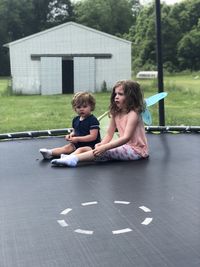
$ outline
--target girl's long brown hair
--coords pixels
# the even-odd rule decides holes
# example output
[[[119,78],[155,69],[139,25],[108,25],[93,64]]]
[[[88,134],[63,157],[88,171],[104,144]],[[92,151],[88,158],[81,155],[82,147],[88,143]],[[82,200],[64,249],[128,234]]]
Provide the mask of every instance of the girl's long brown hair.
[[[109,108],[111,115],[116,115],[119,111],[119,110],[115,102],[115,89],[120,86],[123,88],[125,96],[125,102],[127,113],[133,110],[138,113],[140,113],[144,111],[146,106],[144,100],[143,93],[140,87],[139,83],[136,82],[131,80],[121,80],[116,83],[113,88],[110,100],[110,106]]]

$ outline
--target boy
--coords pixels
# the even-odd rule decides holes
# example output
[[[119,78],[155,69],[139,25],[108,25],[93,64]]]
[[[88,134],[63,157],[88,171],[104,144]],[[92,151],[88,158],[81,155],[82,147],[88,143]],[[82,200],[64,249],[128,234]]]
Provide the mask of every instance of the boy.
[[[72,124],[73,130],[70,134],[65,136],[65,139],[70,142],[66,145],[62,147],[52,148],[54,149],[49,149],[43,148],[38,151],[43,155],[44,159],[49,159],[60,156],[63,154],[71,154],[72,152],[79,153],[85,152],[94,149],[95,145],[101,141],[100,136],[99,122],[95,116],[90,113],[95,109],[96,102],[94,98],[90,93],[84,92],[80,92],[75,94],[72,100],[72,107],[78,115],[73,119]]]

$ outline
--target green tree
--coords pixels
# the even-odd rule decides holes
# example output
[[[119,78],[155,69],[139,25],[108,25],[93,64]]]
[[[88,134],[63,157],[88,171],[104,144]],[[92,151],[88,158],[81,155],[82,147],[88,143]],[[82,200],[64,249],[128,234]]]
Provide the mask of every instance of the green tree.
[[[0,11],[0,25],[4,25],[3,26],[6,32],[7,33],[5,37],[6,41],[11,41],[20,38],[29,34],[30,34],[29,25],[30,17],[32,16],[30,12],[32,6],[30,1],[22,0],[1,0]]]
[[[183,35],[185,34],[183,33],[189,32],[192,28],[192,27],[197,25],[198,23],[200,11],[200,0],[185,0],[177,4],[173,5],[171,9],[170,16],[170,17],[175,19],[179,25],[180,29],[181,29],[180,33]]]
[[[132,26],[129,31],[128,38],[128,39],[132,41],[132,45],[133,65],[134,69],[140,69],[146,64],[147,69],[151,69],[155,64],[156,60],[155,43],[155,13],[154,6],[152,5],[147,5],[149,6],[144,6],[139,13],[136,20],[135,26]]]
[[[47,17],[47,21],[53,25],[60,24],[69,21],[74,20],[74,15],[73,6],[70,0],[54,0],[49,3],[48,8],[49,11]]]
[[[187,69],[199,69],[199,63],[198,65],[199,57],[199,29],[198,22],[199,24],[200,4],[200,0],[186,0],[177,5],[172,6],[171,11],[168,16],[175,22],[173,27],[174,31],[174,37],[170,38],[170,43],[171,47],[168,47],[168,51],[174,51],[174,60],[172,52],[171,58],[171,62],[174,62],[180,70]]]
[[[9,61],[8,50],[3,47],[4,44],[11,41],[22,37],[30,33],[28,30],[28,23],[27,19],[28,15],[26,12],[27,10],[29,14],[29,10],[30,4],[28,1],[22,0],[1,0],[0,5],[0,75],[5,75],[3,76],[9,75]]]
[[[32,31],[33,33],[38,32],[46,29],[74,19],[73,8],[73,6],[70,0],[31,0],[32,4],[32,12],[33,16],[30,19],[30,23]]]
[[[7,35],[8,35],[7,40],[12,41],[23,37],[40,31],[67,21],[73,18],[73,7],[70,0],[16,0],[1,0],[0,5],[0,15],[1,13],[0,22],[6,27]]]
[[[176,19],[172,16],[171,15],[170,16],[172,7],[168,6],[164,4],[162,7],[162,45],[163,53],[162,51],[164,67],[170,71],[171,71],[178,68],[177,51],[177,46],[180,39],[182,35],[181,34],[181,29],[179,24]]]
[[[133,14],[135,10],[133,11],[133,1],[125,0],[103,0],[105,1],[99,0],[87,0],[83,1],[79,1],[75,6],[75,17],[77,22],[85,25],[114,35],[118,34],[122,34],[128,31],[131,26],[133,22]]]
[[[194,61],[195,68],[197,69],[198,53],[198,34],[197,25],[200,12],[200,0],[186,0],[171,6],[164,4],[161,5],[162,48],[163,61],[163,65],[167,70],[172,71],[192,67],[192,61]],[[155,19],[155,11],[154,2],[152,2],[148,5],[142,7],[137,17],[135,24],[129,29],[129,33],[123,36],[132,41],[133,68],[140,69],[142,68],[148,70],[156,68],[156,42]],[[190,60],[186,59],[186,51],[192,50],[194,54]]]
[[[192,30],[183,36],[178,45],[178,59],[180,63],[180,66],[182,70],[186,69],[195,70],[199,70],[200,68],[200,52],[199,54],[200,48],[200,19],[199,21],[199,26],[196,28]]]
[[[8,51],[3,48],[3,44],[16,40],[37,32],[44,30],[48,28],[73,19],[73,6],[70,0],[10,0],[1,0],[0,3],[0,75],[9,75],[9,64]]]

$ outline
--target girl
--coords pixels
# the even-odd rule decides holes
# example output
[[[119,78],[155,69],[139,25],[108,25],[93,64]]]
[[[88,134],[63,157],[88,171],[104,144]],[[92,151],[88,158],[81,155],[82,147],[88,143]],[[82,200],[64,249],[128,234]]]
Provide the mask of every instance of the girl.
[[[51,160],[52,165],[64,165],[72,167],[76,166],[79,161],[89,161],[94,160],[98,161],[117,160],[136,160],[148,157],[148,146],[144,126],[141,115],[145,108],[145,104],[140,86],[137,82],[127,80],[120,81],[115,84],[112,91],[110,103],[110,113],[111,117],[109,126],[106,135],[101,142],[97,144],[93,150],[82,153],[73,153],[70,155],[64,155],[59,159]],[[114,141],[112,139],[117,128],[120,137]]]

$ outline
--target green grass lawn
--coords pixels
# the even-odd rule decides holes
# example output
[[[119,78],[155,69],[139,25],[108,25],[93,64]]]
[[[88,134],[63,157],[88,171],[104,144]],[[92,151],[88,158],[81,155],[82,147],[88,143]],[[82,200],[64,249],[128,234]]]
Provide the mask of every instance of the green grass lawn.
[[[164,77],[164,90],[169,93],[165,101],[165,115],[166,125],[187,125],[200,126],[200,72],[190,74],[176,74]],[[146,96],[156,92],[157,84],[157,80],[152,81],[148,80],[138,80],[142,85],[144,89],[145,95]],[[158,109],[157,104],[151,108],[153,119],[153,125],[158,125]],[[152,90],[154,87],[154,91]]]
[[[71,103],[72,95],[64,95],[42,96],[38,95],[26,96],[19,95],[17,96],[7,94],[7,86],[10,84],[7,78],[0,78],[0,133],[4,133],[21,131],[55,129],[71,127],[71,121],[75,114],[72,110]],[[198,79],[198,73],[196,74],[166,76],[164,79],[165,89],[169,94],[165,100],[165,113],[166,125],[189,125],[200,126],[200,74]],[[108,107],[109,103],[110,93],[94,93],[97,103],[94,113],[98,118]],[[144,90],[145,98],[158,92],[157,89],[156,81],[148,80],[138,80],[141,84]],[[150,108],[153,119],[153,125],[158,125],[158,104]]]
[[[64,95],[44,96],[40,96],[37,95],[33,96],[4,96],[0,97],[0,133],[14,132],[19,131],[55,129],[71,127],[71,123],[72,119],[75,115],[75,113],[72,109],[71,104],[72,95]],[[96,94],[97,102],[96,109],[94,113],[96,116],[100,116],[107,109],[109,101],[109,94],[105,93]]]

